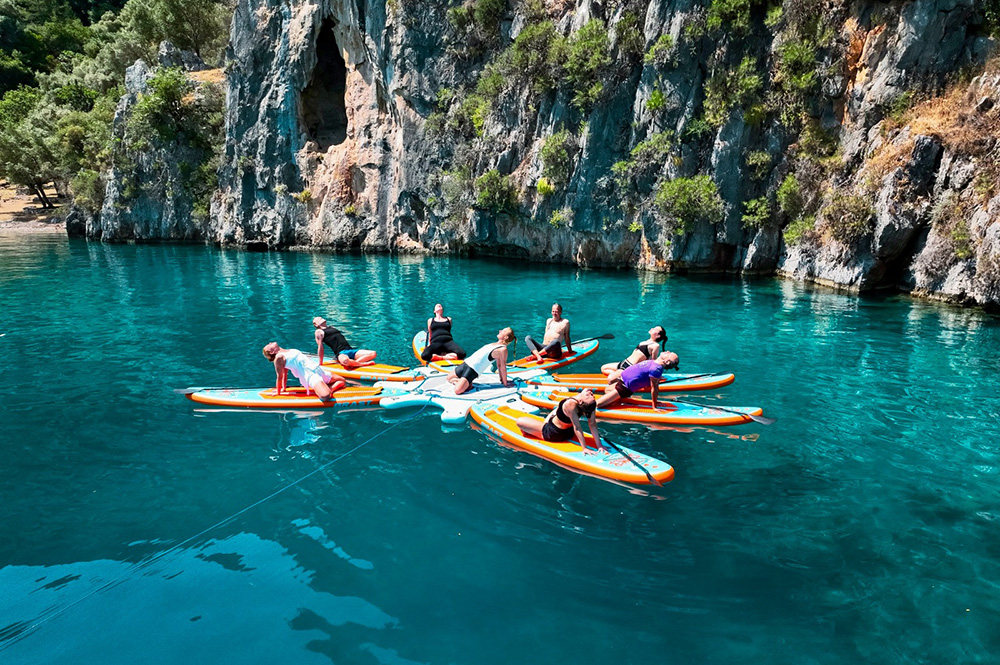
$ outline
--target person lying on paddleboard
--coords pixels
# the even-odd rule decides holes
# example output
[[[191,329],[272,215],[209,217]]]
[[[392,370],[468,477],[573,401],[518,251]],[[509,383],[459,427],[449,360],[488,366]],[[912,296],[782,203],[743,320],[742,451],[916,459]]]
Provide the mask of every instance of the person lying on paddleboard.
[[[655,326],[649,330],[649,338],[637,344],[628,357],[618,363],[609,363],[602,366],[601,371],[606,375],[618,370],[623,370],[637,363],[655,358],[660,354],[660,344],[668,340],[665,330],[662,326]]]
[[[651,392],[652,408],[658,408],[657,400],[659,389],[659,382],[665,369],[677,369],[679,362],[677,354],[668,351],[662,353],[654,359],[640,362],[623,370],[615,370],[608,378],[608,386],[605,392],[597,402],[600,409],[632,396],[633,393],[649,388]]]
[[[274,394],[279,395],[286,391],[287,385],[287,373],[291,372],[302,386],[315,393],[320,399],[325,400],[329,399],[332,393],[346,386],[346,380],[321,366],[318,360],[311,358],[297,349],[283,349],[275,342],[270,342],[262,348],[263,354],[269,361],[273,362],[277,376]]]
[[[452,319],[443,315],[443,305],[437,303],[434,307],[434,316],[427,321],[427,345],[421,355],[421,359],[425,362],[430,362],[436,360],[447,360],[464,359],[466,355],[465,350],[453,340],[451,333]]]
[[[585,389],[576,396],[561,400],[541,423],[535,418],[522,417],[515,422],[523,433],[540,438],[549,442],[561,442],[571,440],[575,435],[585,454],[593,452],[587,445],[581,423],[581,418],[586,419],[599,452],[607,452],[600,439],[595,412],[597,403],[591,389]]]
[[[364,349],[356,349],[348,342],[341,331],[328,325],[324,318],[318,316],[313,318],[313,324],[316,329],[314,336],[317,344],[317,353],[321,366],[324,361],[324,344],[330,347],[339,363],[346,369],[355,368],[374,364],[374,359],[377,355],[375,351]]]
[[[508,354],[507,345],[516,340],[513,331],[509,326],[498,331],[497,342],[485,345],[466,358],[464,362],[448,373],[448,381],[454,385],[454,391],[456,395],[466,392],[478,376],[489,371],[492,362],[496,362],[502,386],[508,386],[506,365]]]
[[[567,354],[573,354],[572,344],[570,340],[570,325],[568,319],[562,318],[562,308],[560,304],[554,303],[551,310],[552,317],[547,320],[542,344],[540,344],[530,336],[525,336],[525,342],[537,362],[541,363],[544,357],[558,359],[563,356],[562,344],[564,340]]]

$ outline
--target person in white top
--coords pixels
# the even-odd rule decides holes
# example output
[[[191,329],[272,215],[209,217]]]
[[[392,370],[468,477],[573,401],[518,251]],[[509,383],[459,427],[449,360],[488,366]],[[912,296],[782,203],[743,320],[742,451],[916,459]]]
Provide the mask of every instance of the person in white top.
[[[448,379],[454,386],[455,395],[465,393],[479,375],[489,371],[492,363],[496,361],[501,382],[504,387],[508,386],[506,366],[508,354],[507,345],[516,340],[514,333],[509,326],[498,331],[497,342],[485,345],[467,357],[464,361],[448,374]]]
[[[313,392],[322,400],[328,400],[334,392],[346,386],[346,380],[342,377],[321,366],[317,358],[312,358],[296,349],[284,349],[275,342],[270,342],[262,348],[263,354],[269,361],[273,362],[277,376],[275,389],[273,394],[279,395],[287,390],[287,373],[291,372],[306,389]]]

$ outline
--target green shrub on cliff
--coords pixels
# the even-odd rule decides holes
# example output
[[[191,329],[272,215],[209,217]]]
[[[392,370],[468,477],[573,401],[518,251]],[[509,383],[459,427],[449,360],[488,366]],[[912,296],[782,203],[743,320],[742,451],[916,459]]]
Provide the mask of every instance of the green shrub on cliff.
[[[845,194],[837,194],[822,211],[824,222],[832,237],[839,241],[847,244],[855,242],[872,231],[875,212],[869,200],[861,196]]]
[[[785,228],[783,235],[786,245],[794,245],[798,244],[808,237],[813,236],[815,225],[815,216],[798,217]]]
[[[699,220],[713,223],[721,221],[724,213],[723,203],[713,180],[707,175],[679,178],[662,182],[656,191],[655,202],[657,207],[667,224],[667,228],[677,234],[682,234],[692,228]]]
[[[577,32],[571,36],[565,66],[565,74],[572,87],[574,105],[587,112],[600,96],[603,90],[603,80],[611,63],[609,39],[604,22],[598,19],[592,19]]]
[[[777,199],[779,210],[790,219],[795,219],[801,214],[803,207],[804,200],[799,182],[794,174],[788,174],[782,182],[777,191]]]
[[[714,31],[724,29],[738,35],[747,34],[751,28],[751,0],[713,0],[709,6],[706,22],[708,29]]]
[[[705,120],[715,127],[720,127],[727,121],[731,112],[736,108],[749,109],[757,104],[763,84],[755,59],[749,56],[744,58],[736,69],[717,72],[705,83],[705,98],[704,102]]]
[[[647,139],[637,144],[631,151],[628,159],[615,163],[612,168],[612,174],[620,191],[627,194],[632,192],[636,178],[647,177],[660,171],[673,146],[674,133],[668,130],[650,135]]]
[[[626,10],[614,28],[616,44],[618,51],[628,66],[638,63],[643,56],[644,38],[639,16],[634,12]]]
[[[573,154],[576,148],[575,138],[568,130],[563,130],[552,135],[545,140],[539,154],[543,164],[543,175],[556,187],[565,185],[569,180],[573,166]]]
[[[742,216],[742,223],[745,228],[752,229],[756,229],[761,228],[768,224],[771,218],[771,211],[770,204],[766,197],[761,197],[744,202],[744,212]]]
[[[184,101],[186,96],[192,92],[194,86],[181,68],[165,68],[158,71],[147,83],[147,92],[140,95],[128,122],[130,132],[134,139],[143,140],[154,135],[159,141],[168,142],[175,140],[179,132],[183,131],[185,123]]]
[[[644,56],[644,64],[664,69],[674,65],[674,40],[670,34],[662,34],[650,48]]]
[[[492,169],[475,179],[475,207],[494,213],[509,212],[514,211],[517,205],[517,194],[508,176],[501,175],[498,170]]]

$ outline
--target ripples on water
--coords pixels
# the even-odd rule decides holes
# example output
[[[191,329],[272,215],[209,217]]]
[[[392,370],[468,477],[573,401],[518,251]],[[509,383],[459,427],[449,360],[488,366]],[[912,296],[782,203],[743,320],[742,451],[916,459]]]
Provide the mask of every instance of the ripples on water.
[[[3,480],[0,484],[0,659],[17,663],[336,662],[340,663],[693,662],[845,663],[991,662],[1000,647],[998,589],[998,320],[985,314],[891,297],[855,298],[780,281],[747,282],[614,272],[438,258],[260,254],[191,247],[126,247],[0,235],[0,320]],[[624,424],[605,427],[615,440],[671,462],[678,477],[663,490],[630,489],[575,474],[490,441],[472,428],[443,427],[434,412],[245,413],[197,409],[171,391],[187,385],[269,385],[274,375],[258,350],[268,340],[309,349],[311,316],[322,313],[388,362],[411,364],[408,341],[440,300],[455,320],[455,337],[469,349],[490,340],[500,326],[538,335],[553,298],[563,303],[577,338],[615,331],[584,371],[624,356],[652,324],[663,322],[686,371],[735,370],[737,383],[697,401],[762,405],[780,420],[770,427],[648,429]],[[308,479],[150,564],[150,559],[313,471],[392,425],[395,429]]]

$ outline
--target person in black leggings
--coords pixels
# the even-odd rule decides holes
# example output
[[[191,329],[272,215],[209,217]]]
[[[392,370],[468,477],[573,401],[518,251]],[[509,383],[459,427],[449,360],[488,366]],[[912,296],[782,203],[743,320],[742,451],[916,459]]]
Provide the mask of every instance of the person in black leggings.
[[[551,442],[569,441],[575,435],[585,454],[593,451],[587,446],[580,419],[586,419],[597,447],[597,452],[608,452],[602,443],[598,432],[595,411],[597,405],[593,392],[587,389],[574,396],[561,400],[542,422],[536,417],[522,417],[515,422],[523,433]]]
[[[427,321],[427,344],[421,355],[421,360],[425,362],[447,359],[452,360],[466,358],[466,351],[454,341],[451,334],[452,318],[443,316],[443,306],[439,303],[434,306],[434,316]]]

